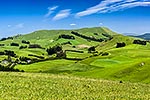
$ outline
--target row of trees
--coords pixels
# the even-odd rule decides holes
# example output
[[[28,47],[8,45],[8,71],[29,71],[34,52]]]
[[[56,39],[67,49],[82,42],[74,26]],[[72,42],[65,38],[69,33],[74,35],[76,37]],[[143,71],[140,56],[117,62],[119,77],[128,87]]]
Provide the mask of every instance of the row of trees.
[[[13,40],[13,37],[6,37],[8,38],[4,38],[0,39],[0,41],[3,41],[11,39]]]
[[[4,52],[0,52],[0,55],[8,55],[14,57],[16,57],[16,53],[15,55],[14,51],[8,50],[4,50]]]
[[[75,38],[75,37],[71,35],[70,35],[63,34],[59,35],[58,39],[62,38],[66,39],[70,39],[74,40]]]
[[[77,32],[72,31],[71,33],[77,36],[81,37],[85,39],[94,41],[99,42],[101,42],[105,40],[101,38],[99,39],[98,39],[94,37],[87,36],[80,34]]]

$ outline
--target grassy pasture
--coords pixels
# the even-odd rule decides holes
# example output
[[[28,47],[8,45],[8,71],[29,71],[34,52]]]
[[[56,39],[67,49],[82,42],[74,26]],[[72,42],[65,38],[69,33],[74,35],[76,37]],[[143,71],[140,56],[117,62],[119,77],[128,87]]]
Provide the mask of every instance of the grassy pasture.
[[[41,100],[39,99],[46,100],[82,100],[113,100],[149,100],[150,98],[150,85],[146,84],[125,82],[121,83],[118,81],[112,81],[97,79],[86,78],[82,78],[65,75],[55,75],[51,74],[35,73],[11,73],[1,72],[0,77],[0,99],[7,100],[19,100],[17,99],[26,100]]]
[[[45,30],[33,32],[33,33],[20,36],[11,40],[1,41],[0,43],[5,45],[4,47],[0,47],[0,51],[8,50],[12,50],[16,53],[18,57],[22,56],[29,57],[28,54],[38,55],[39,56],[45,56],[43,57],[48,58],[46,51],[46,49],[31,49],[27,48],[25,49],[19,50],[19,47],[14,47],[10,46],[10,43],[15,42],[20,44],[21,45],[27,45],[20,42],[23,40],[26,40],[31,42],[31,44],[39,44],[43,47],[47,48],[54,45],[59,44],[70,41],[72,44],[63,45],[63,50],[80,50],[84,51],[84,53],[69,52],[67,51],[67,57],[70,58],[88,58],[81,61],[72,61],[62,59],[58,60],[46,61],[36,63],[29,65],[18,65],[14,68],[19,68],[20,70],[24,70],[28,72],[40,72],[58,74],[69,74],[73,75],[80,76],[95,78],[111,79],[116,80],[123,80],[135,82],[140,82],[149,83],[150,81],[150,74],[149,67],[150,53],[149,55],[150,47],[150,43],[149,43],[145,46],[133,44],[133,42],[134,38],[129,37],[118,34],[104,27],[100,28],[96,27],[97,28],[86,28],[75,30],[73,31],[76,31],[87,36],[93,36],[97,38],[104,38],[103,33],[106,33],[113,36],[113,39],[109,41],[97,42],[93,41],[89,41],[80,37],[74,35],[70,33],[72,31],[70,30],[51,30],[49,31]],[[81,45],[88,46],[88,47],[93,46],[99,46],[95,49],[99,52],[97,53],[103,52],[107,52],[110,54],[107,56],[92,56],[93,54],[89,54],[87,48],[80,48]],[[65,34],[72,35],[76,38],[75,40],[63,39],[58,39],[59,34]],[[122,48],[116,48],[116,43],[118,42],[125,42],[126,46]],[[0,56],[0,61],[8,57],[6,56]],[[93,34],[97,32],[97,35]],[[72,47],[75,46],[74,48]]]
[[[24,65],[19,64],[14,67],[25,71],[25,73],[1,72],[0,77],[0,99],[5,100],[14,100],[18,99],[29,100],[88,100],[150,100],[150,52],[150,43],[144,46],[142,45],[133,44],[134,38],[129,37],[120,35],[104,27],[100,28],[94,28],[83,28],[85,29],[73,30],[78,32],[87,36],[93,36],[97,38],[106,38],[102,33],[107,33],[114,38],[111,40],[100,42],[90,41],[74,35],[70,34],[71,30],[53,30],[49,31],[45,30],[35,32],[17,37],[12,40],[0,41],[0,44],[6,44],[0,47],[0,51],[8,50],[12,50],[16,53],[18,58],[21,56],[29,57],[28,54],[43,56],[46,58],[50,57],[47,54],[46,49],[30,49],[28,48],[20,50],[19,47],[10,46],[10,43],[14,42],[24,46],[28,44],[21,43],[22,40],[26,40],[31,42],[31,44],[39,44],[45,48],[70,41],[73,44],[62,45],[63,50],[81,50],[85,53],[80,53],[67,51],[67,58],[87,58],[81,61],[73,60],[59,59],[55,60],[51,60],[33,63],[34,64]],[[75,40],[65,39],[58,39],[58,36],[61,34],[73,35],[76,39]],[[94,53],[88,53],[87,47],[93,46],[97,46],[96,49],[98,52],[96,56],[94,56]],[[116,42],[125,42],[127,46],[120,48],[116,48]],[[0,54],[0,62],[8,57]],[[108,55],[102,56],[100,52],[106,52],[110,54]],[[93,34],[97,32],[97,35]],[[15,57],[11,59],[16,59]],[[85,47],[86,48],[80,48]]]

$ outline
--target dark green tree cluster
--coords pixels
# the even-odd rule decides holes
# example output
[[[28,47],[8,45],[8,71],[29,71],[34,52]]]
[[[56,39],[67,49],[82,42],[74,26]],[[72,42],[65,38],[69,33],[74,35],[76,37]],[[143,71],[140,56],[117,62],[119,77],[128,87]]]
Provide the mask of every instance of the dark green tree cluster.
[[[143,40],[144,41],[140,40],[134,40],[133,43],[134,44],[146,45],[147,43],[147,42]]]
[[[71,34],[73,34],[80,37],[85,39],[94,41],[99,42],[101,42],[105,40],[101,38],[98,39],[94,37],[86,36],[82,34],[80,34],[77,32],[72,31]]]
[[[116,48],[125,47],[127,45],[123,42],[121,43],[117,43]]]
[[[3,51],[5,52],[0,52],[0,55],[8,55],[14,57],[16,57],[16,53],[15,55],[14,51],[6,50]]]
[[[71,35],[61,34],[60,36],[59,34],[59,39],[62,38],[66,39],[70,39],[74,40],[75,38],[75,37]]]
[[[10,39],[14,40],[13,39],[13,37],[6,37],[8,38],[4,38],[0,39],[0,41],[4,41]]]
[[[30,44],[30,42],[25,40],[22,40],[22,43],[26,44]]]
[[[47,51],[48,55],[52,55],[57,53],[58,52],[62,51],[62,46],[60,46],[56,45],[56,46],[48,48],[46,51]]]
[[[19,44],[17,43],[12,43],[9,45],[14,46],[19,46]]]
[[[48,48],[46,51],[47,51],[48,55],[51,55],[56,54],[56,57],[59,58],[66,58],[66,51],[63,51],[62,46],[56,45],[56,46]]]

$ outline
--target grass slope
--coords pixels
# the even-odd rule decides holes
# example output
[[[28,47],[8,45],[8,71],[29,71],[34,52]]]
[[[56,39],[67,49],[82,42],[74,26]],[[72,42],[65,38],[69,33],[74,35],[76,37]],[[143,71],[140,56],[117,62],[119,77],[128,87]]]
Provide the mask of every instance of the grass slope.
[[[85,60],[80,63],[82,63],[95,66],[98,67],[94,69],[84,73],[77,73],[77,74],[85,76],[95,77],[99,78],[99,77],[107,79],[115,79],[126,80],[134,82],[139,82],[150,83],[150,73],[149,69],[150,69],[149,63],[150,59],[149,50],[147,47],[138,45],[130,45],[123,48],[113,49],[106,51],[110,53],[110,55],[109,56],[101,57],[102,56],[97,57],[93,57]]]
[[[38,74],[32,73],[11,73],[1,72],[0,77],[0,99],[7,100],[13,100],[17,99],[26,100],[41,100],[39,99],[46,100],[82,100],[113,100],[149,100],[150,98],[150,85],[146,84],[136,83],[132,83],[126,82],[120,83],[117,81],[110,81],[95,79],[85,78],[81,78],[69,76],[45,74],[37,73]]]
[[[93,36],[97,38],[104,38],[103,33],[106,33],[114,37],[112,38],[114,39],[107,41],[99,42],[89,41],[80,37],[76,36],[72,34],[76,39],[75,40],[63,39],[59,39],[58,41],[58,36],[61,34],[66,34],[70,35],[71,30],[52,30],[48,31],[46,30],[33,32],[33,33],[25,35],[18,37],[13,40],[8,40],[0,42],[2,45],[3,43],[7,46],[1,47],[0,46],[0,51],[8,50],[12,50],[19,56],[24,56],[28,57],[28,54],[41,55],[47,58],[48,56],[45,49],[27,49],[19,50],[19,47],[12,47],[8,45],[12,42],[16,42],[20,44],[21,45],[26,45],[21,43],[22,40],[29,40],[32,44],[35,43],[39,44],[46,48],[54,45],[59,44],[70,41],[73,45],[63,45],[63,49],[66,50],[81,50],[85,52],[83,54],[71,52],[67,52],[67,57],[72,58],[88,58],[81,61],[75,61],[77,60],[71,61],[62,59],[56,60],[52,60],[40,62],[28,65],[18,65],[15,67],[28,72],[40,72],[58,74],[69,74],[73,75],[80,76],[95,78],[99,78],[117,80],[124,80],[128,81],[137,82],[150,83],[150,69],[149,65],[150,57],[149,51],[150,53],[150,44],[144,45],[146,46],[132,44],[135,38],[130,37],[115,33],[107,28],[103,27],[97,27],[93,28],[86,28],[75,30],[73,31],[76,31],[87,36]],[[87,48],[80,48],[80,46],[99,46],[95,48],[98,52],[98,54],[101,52],[107,52],[110,54],[107,56],[93,56],[93,54],[88,52]],[[116,43],[118,42],[125,42],[126,46],[122,48],[116,48]],[[0,56],[0,61],[8,57],[6,56]],[[99,35],[94,35],[93,33],[97,33]],[[76,48],[71,47],[76,45]]]

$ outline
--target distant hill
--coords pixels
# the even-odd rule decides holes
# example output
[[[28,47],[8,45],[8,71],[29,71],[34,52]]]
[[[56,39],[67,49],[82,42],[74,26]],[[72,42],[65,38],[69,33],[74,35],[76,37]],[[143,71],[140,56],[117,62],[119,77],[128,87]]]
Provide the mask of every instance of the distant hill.
[[[150,40],[150,33],[144,33],[146,34],[135,36],[131,36],[134,37],[141,38],[146,40]]]

